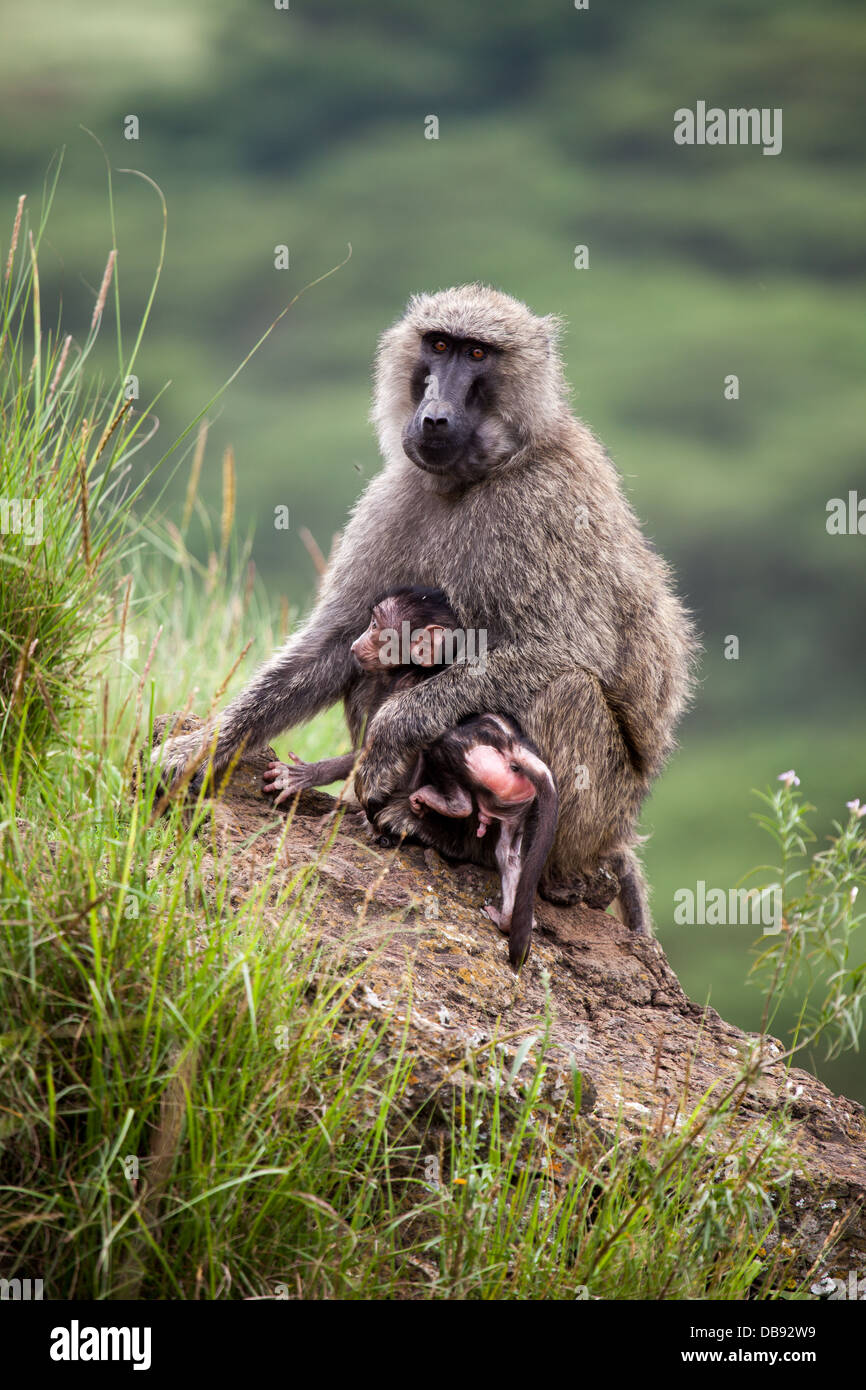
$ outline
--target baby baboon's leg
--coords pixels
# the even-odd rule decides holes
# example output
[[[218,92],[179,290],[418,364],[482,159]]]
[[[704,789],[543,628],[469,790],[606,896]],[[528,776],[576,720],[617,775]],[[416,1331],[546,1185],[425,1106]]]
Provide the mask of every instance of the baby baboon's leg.
[[[515,898],[522,867],[522,845],[523,833],[522,826],[501,822],[495,853],[496,861],[500,876],[502,897],[501,907],[497,909],[489,905],[484,908],[486,912],[504,934],[509,934],[513,915]]]
[[[412,811],[418,815],[423,815],[426,807],[450,818],[465,818],[471,814],[473,807],[472,798],[466,789],[455,783],[447,787],[439,788],[429,784],[418,788],[410,793],[409,800]]]
[[[352,753],[314,763],[305,763],[291,752],[287,755],[291,760],[290,764],[275,761],[269,764],[263,775],[263,783],[266,794],[273,795],[275,807],[303,790],[329,784],[349,777],[357,761],[357,754]]]

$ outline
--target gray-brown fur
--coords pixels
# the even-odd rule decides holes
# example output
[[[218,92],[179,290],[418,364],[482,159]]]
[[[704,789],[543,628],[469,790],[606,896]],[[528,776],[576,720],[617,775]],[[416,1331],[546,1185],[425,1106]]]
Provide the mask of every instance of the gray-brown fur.
[[[490,648],[483,669],[456,664],[415,689],[394,694],[376,713],[356,786],[361,801],[379,806],[377,823],[396,832],[417,829],[405,795],[388,800],[394,789],[406,784],[417,752],[467,715],[497,710],[516,718],[554,773],[560,792],[559,828],[542,890],[555,900],[582,895],[607,867],[620,879],[620,904],[633,929],[646,930],[645,893],[633,847],[639,806],[674,745],[674,730],[688,698],[695,643],[689,618],[673,591],[668,567],[644,538],[609,457],[591,431],[571,413],[557,345],[558,321],[534,316],[524,305],[487,287],[473,285],[412,298],[404,317],[384,334],[379,347],[373,415],[386,464],[357,502],[308,622],[228,706],[219,721],[218,764],[225,764],[242,742],[257,746],[344,697],[353,723],[356,685],[349,646],[378,594],[403,584],[424,583],[444,589],[463,628],[487,629]],[[402,450],[403,430],[415,407],[409,386],[423,334],[434,330],[497,347],[497,408],[483,427],[488,473],[464,489],[418,468]],[[164,764],[177,770],[199,746],[199,736],[175,739]],[[579,781],[579,768],[587,768],[588,787]]]

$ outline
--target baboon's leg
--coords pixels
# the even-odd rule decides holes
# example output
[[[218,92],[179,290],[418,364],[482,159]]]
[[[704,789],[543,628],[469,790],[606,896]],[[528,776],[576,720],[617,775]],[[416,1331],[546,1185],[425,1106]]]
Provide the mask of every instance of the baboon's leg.
[[[585,897],[587,881],[630,841],[647,784],[632,765],[619,728],[605,700],[598,680],[583,669],[564,673],[535,697],[522,720],[526,732],[535,742],[556,777],[559,794],[559,817],[556,839],[539,889],[544,897],[558,903],[576,902]]]
[[[425,807],[451,818],[464,818],[472,815],[473,801],[466,789],[455,783],[445,788],[438,788],[429,784],[418,788],[410,793],[410,805],[415,814],[423,815]]]
[[[583,901],[589,907],[604,910],[619,896],[620,886],[618,878],[612,870],[612,860],[606,865],[598,866],[593,874],[587,877]]]
[[[352,753],[314,763],[305,763],[293,753],[288,752],[291,763],[276,761],[269,764],[263,775],[263,788],[267,795],[274,795],[274,808],[305,789],[328,785],[336,781],[344,780],[350,776],[357,762],[358,754]]]

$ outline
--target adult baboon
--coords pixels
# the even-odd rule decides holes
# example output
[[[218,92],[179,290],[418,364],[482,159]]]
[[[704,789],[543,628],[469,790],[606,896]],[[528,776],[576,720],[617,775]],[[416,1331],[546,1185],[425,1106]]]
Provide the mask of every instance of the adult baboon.
[[[694,640],[688,616],[673,592],[668,567],[645,540],[602,445],[571,412],[557,344],[558,320],[534,316],[521,302],[478,284],[413,297],[403,318],[383,335],[378,352],[374,414],[385,464],[355,506],[310,619],[221,714],[215,760],[223,767],[243,744],[258,745],[342,698],[350,707],[357,678],[350,647],[378,593],[419,582],[445,591],[463,629],[487,629],[488,653],[482,665],[455,664],[411,690],[396,692],[375,714],[355,790],[378,826],[398,832],[414,828],[405,786],[419,752],[468,715],[497,711],[515,718],[553,771],[560,794],[559,826],[542,885],[545,896],[558,903],[580,900],[588,879],[607,866],[619,876],[622,916],[636,932],[648,929],[643,880],[633,849],[639,805],[673,746],[674,728],[687,700]],[[165,750],[164,765],[175,772],[200,748],[201,734],[179,737]]]

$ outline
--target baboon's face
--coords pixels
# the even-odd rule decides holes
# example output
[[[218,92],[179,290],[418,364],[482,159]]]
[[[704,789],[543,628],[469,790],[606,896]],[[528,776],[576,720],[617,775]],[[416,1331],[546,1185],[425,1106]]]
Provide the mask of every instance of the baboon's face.
[[[496,413],[498,350],[478,341],[455,338],[444,333],[430,332],[421,339],[418,359],[412,374],[411,392],[414,409],[403,430],[402,444],[408,458],[425,471],[461,484],[484,478],[492,466],[513,451],[514,441]]]
[[[372,611],[369,627],[351,644],[351,650],[360,669],[373,675],[397,664],[388,643],[389,634],[392,629],[393,614],[389,606],[383,603],[375,606]]]
[[[440,664],[442,657],[442,645],[447,628],[437,618],[441,615],[419,603],[395,596],[388,596],[373,607],[369,626],[350,646],[358,668],[368,674],[393,674],[396,668],[406,665],[430,667]]]

